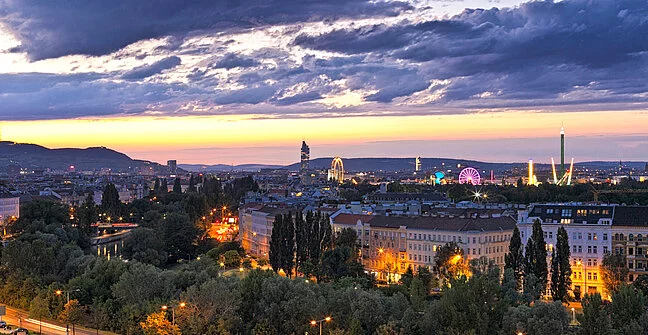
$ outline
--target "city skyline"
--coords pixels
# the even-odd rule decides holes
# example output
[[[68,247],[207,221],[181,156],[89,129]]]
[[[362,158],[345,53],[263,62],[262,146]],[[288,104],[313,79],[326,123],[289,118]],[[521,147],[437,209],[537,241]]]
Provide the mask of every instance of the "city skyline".
[[[322,2],[317,5],[280,0],[229,6],[211,0],[175,5],[162,1],[133,6],[129,1],[98,2],[94,5],[69,6],[62,3],[5,0],[0,11],[0,112],[3,139],[55,148],[105,146],[137,158],[161,162],[176,158],[180,163],[223,164],[289,164],[299,161],[299,143],[305,138],[315,157],[445,157],[497,162],[548,162],[559,155],[558,129],[566,125],[566,155],[579,161],[602,160],[646,161],[648,125],[647,42],[643,35],[648,5],[631,1],[608,3],[577,0],[557,2],[488,1]],[[118,22],[121,30],[116,34],[114,22]]]

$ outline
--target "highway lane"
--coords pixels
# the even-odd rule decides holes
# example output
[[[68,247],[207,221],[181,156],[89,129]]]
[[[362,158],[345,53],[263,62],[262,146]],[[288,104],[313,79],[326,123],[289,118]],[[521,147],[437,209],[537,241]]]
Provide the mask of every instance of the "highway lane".
[[[31,334],[38,334],[40,327],[38,320],[30,319],[27,312],[15,309],[7,306],[7,315],[1,317],[5,321],[12,326],[12,330],[20,326],[29,330]],[[66,328],[64,324],[50,320],[43,320],[42,325],[42,334],[47,335],[66,335]],[[77,335],[89,335],[104,334],[102,331],[98,332],[95,330],[84,329],[77,326],[75,333]],[[69,334],[73,334],[72,326],[70,324]]]

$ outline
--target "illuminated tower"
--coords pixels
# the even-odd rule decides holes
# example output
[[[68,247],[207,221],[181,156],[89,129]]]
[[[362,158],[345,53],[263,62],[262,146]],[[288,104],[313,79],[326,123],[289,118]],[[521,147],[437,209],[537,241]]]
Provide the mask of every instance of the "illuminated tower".
[[[302,173],[308,170],[309,166],[310,152],[309,146],[304,142],[306,141],[302,141],[301,152],[301,159],[300,170]]]
[[[564,155],[565,151],[564,150],[564,146],[565,136],[564,127],[561,127],[560,135],[561,139],[561,172],[560,174],[561,176],[565,174],[565,166]]]
[[[416,157],[415,164],[415,171],[417,172],[421,171],[421,157],[419,156],[420,157]]]

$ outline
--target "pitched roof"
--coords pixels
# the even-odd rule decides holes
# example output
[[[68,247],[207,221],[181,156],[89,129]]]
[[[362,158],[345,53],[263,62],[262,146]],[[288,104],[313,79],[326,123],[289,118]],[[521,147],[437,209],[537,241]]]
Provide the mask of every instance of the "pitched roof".
[[[377,216],[369,222],[371,226],[390,228],[396,228],[404,226],[410,229],[442,230],[445,231],[490,231],[513,230],[516,225],[516,220],[510,217],[467,218],[443,216],[444,217],[409,217],[387,216]]]
[[[356,225],[358,220],[359,220],[364,223],[367,223],[371,221],[377,217],[377,216],[370,215],[354,214],[350,214],[342,213],[338,215],[332,220],[337,224],[341,224]]]
[[[611,223],[615,226],[637,226],[648,227],[648,206],[615,206],[614,212],[613,223]]]

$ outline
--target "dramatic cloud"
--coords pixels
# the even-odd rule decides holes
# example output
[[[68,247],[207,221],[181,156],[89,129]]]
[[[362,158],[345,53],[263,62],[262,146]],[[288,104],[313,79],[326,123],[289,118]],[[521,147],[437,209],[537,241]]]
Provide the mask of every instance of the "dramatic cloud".
[[[0,19],[11,28],[22,42],[22,49],[27,51],[32,59],[36,60],[74,54],[102,55],[115,51],[140,40],[173,35],[183,35],[198,31],[223,31],[238,28],[246,28],[314,20],[325,20],[341,17],[393,16],[410,7],[406,3],[358,0],[324,0],[320,1],[280,0],[194,0],[190,1],[162,0],[133,1],[129,0],[70,1],[66,0],[0,0]]]
[[[214,68],[219,68],[230,69],[238,67],[242,67],[244,68],[253,66],[258,65],[258,62],[251,58],[247,58],[241,57],[233,53],[229,53],[213,65]]]
[[[252,114],[258,118],[305,118],[322,116],[452,114],[511,109],[551,112],[601,110],[635,110],[648,108],[648,3],[644,1],[533,1],[513,8],[467,9],[457,15],[444,17],[431,15],[427,2],[344,0],[314,1],[279,0],[227,1],[151,1],[103,0],[72,3],[68,1],[0,0],[0,28],[14,34],[16,41],[3,43],[14,51],[0,52],[0,87],[0,104],[10,107],[3,117],[14,119],[66,118],[120,114],[189,115],[217,115]],[[431,2],[441,7],[447,3]]]
[[[154,75],[160,73],[164,70],[170,69],[175,67],[181,64],[181,59],[176,56],[171,56],[160,60],[152,64],[138,67],[124,74],[121,78],[128,79],[143,79]]]

